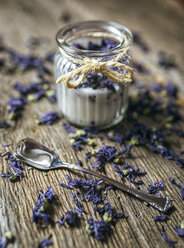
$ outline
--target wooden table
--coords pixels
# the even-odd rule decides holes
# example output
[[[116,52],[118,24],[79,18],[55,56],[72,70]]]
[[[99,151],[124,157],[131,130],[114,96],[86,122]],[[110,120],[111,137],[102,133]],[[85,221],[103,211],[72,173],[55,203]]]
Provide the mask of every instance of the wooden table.
[[[154,78],[150,77],[150,81],[154,80],[158,75],[166,81],[171,79],[180,89],[181,93],[184,92],[183,84],[184,76],[183,66],[184,62],[183,49],[183,40],[184,36],[183,29],[184,20],[183,9],[176,1],[142,0],[138,1],[118,0],[85,1],[81,0],[47,0],[41,1],[37,0],[29,1],[18,0],[14,1],[0,1],[0,30],[6,44],[25,54],[29,51],[25,44],[26,39],[32,37],[43,37],[45,41],[35,52],[42,55],[49,51],[56,51],[55,33],[65,23],[60,17],[66,12],[71,15],[71,21],[93,19],[102,19],[116,21],[126,26],[132,30],[141,32],[152,50],[145,55],[135,44],[132,50],[133,58],[146,63],[154,73]],[[10,230],[16,238],[15,244],[8,246],[21,248],[37,247],[38,243],[49,233],[53,234],[53,247],[60,247],[64,248],[71,247],[125,247],[144,248],[169,247],[161,236],[161,224],[153,222],[153,216],[159,215],[158,211],[143,204],[139,201],[120,191],[110,192],[107,197],[118,211],[124,210],[129,218],[118,221],[112,234],[103,243],[86,234],[85,225],[89,217],[93,212],[92,204],[87,203],[85,209],[87,213],[85,221],[81,221],[80,228],[70,228],[57,225],[53,227],[49,226],[48,229],[39,229],[35,224],[31,224],[32,212],[40,189],[46,190],[51,185],[59,198],[57,203],[54,207],[54,220],[56,220],[69,209],[73,209],[74,205],[67,190],[58,185],[58,180],[65,182],[66,173],[73,177],[80,175],[65,170],[51,171],[47,173],[35,170],[29,170],[25,166],[25,175],[22,181],[15,183],[11,183],[5,179],[0,179],[0,236],[3,236],[5,232]],[[85,163],[85,154],[90,148],[86,147],[84,151],[76,153],[70,146],[68,136],[61,124],[62,120],[51,126],[38,126],[32,117],[36,114],[45,114],[54,108],[57,109],[57,105],[52,105],[45,99],[38,102],[29,104],[26,108],[21,119],[11,123],[11,128],[0,132],[1,142],[1,151],[12,151],[15,143],[26,136],[35,138],[54,149],[65,161],[76,163],[79,158]],[[163,159],[158,155],[151,153],[144,148],[134,148],[133,157],[127,160],[134,165],[148,172],[144,179],[145,185],[142,189],[146,190],[148,184],[161,179],[166,185],[165,193],[174,201],[175,210],[170,214],[170,219],[165,227],[169,237],[178,241],[176,247],[184,247],[183,239],[177,237],[173,227],[184,219],[184,206],[179,194],[179,190],[169,182],[168,178],[171,172],[180,183],[184,183],[184,171],[177,166],[173,161]],[[7,115],[6,107],[9,97],[17,95],[12,86],[16,81],[27,83],[36,79],[34,73],[25,74],[0,75],[0,87],[1,117],[6,119]],[[181,66],[176,70],[172,70],[167,73],[156,66],[157,50],[163,50],[176,55],[177,63]],[[184,149],[183,139],[174,139],[173,146],[176,150]],[[0,173],[7,171],[8,162],[1,157]],[[118,176],[107,166],[105,170],[105,174],[119,180]],[[3,148],[2,144],[11,142],[11,147]],[[97,139],[98,147],[102,146],[101,139]],[[141,219],[137,218],[136,214],[141,214]],[[54,86],[54,77],[51,78]],[[111,143],[106,141],[107,145]]]

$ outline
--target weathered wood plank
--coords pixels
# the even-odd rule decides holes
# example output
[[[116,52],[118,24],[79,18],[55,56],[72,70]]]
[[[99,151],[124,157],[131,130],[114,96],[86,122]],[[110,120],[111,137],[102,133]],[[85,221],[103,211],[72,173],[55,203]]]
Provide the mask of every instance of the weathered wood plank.
[[[146,63],[154,73],[154,77],[144,78],[149,82],[158,77],[162,77],[166,80],[173,80],[183,92],[182,84],[184,78],[183,65],[184,61],[183,54],[183,28],[184,18],[183,13],[179,8],[168,1],[162,2],[158,0],[146,1],[130,1],[126,0],[102,1],[67,0],[43,1],[36,0],[32,1],[9,1],[0,1],[0,29],[6,43],[21,52],[28,52],[25,42],[30,36],[47,37],[46,41],[37,51],[40,55],[56,49],[54,37],[56,32],[64,23],[60,18],[63,12],[68,11],[71,15],[71,20],[103,19],[117,21],[133,30],[137,30],[142,32],[151,49],[151,53],[143,54],[137,46],[132,47],[133,57]],[[51,171],[46,173],[25,167],[25,177],[21,182],[13,184],[6,180],[0,178],[0,236],[10,229],[16,237],[16,241],[11,247],[36,247],[46,234],[53,233],[53,247],[114,247],[168,247],[160,235],[161,225],[154,223],[153,216],[158,215],[158,211],[147,207],[139,201],[119,191],[109,192],[107,197],[118,211],[124,210],[128,216],[127,220],[123,219],[116,224],[113,234],[102,244],[85,233],[85,222],[81,221],[80,228],[61,227],[57,225],[41,231],[36,225],[31,224],[32,211],[40,189],[46,190],[51,184],[59,198],[53,210],[53,215],[55,222],[66,210],[75,208],[68,191],[58,186],[58,180],[65,182],[66,173],[74,177],[82,174],[70,172],[65,170]],[[81,159],[86,167],[91,163],[85,164],[85,152],[90,151],[87,146],[84,151],[76,153],[70,146],[68,136],[60,121],[52,126],[36,126],[33,116],[37,114],[43,114],[57,107],[50,104],[44,99],[37,103],[32,103],[27,106],[23,114],[23,118],[16,123],[12,123],[12,127],[7,131],[0,132],[1,148],[5,151],[12,150],[15,143],[26,136],[37,139],[55,150],[67,162],[76,163],[77,159]],[[165,160],[159,156],[151,153],[144,148],[134,148],[133,153],[133,158],[128,158],[129,163],[148,172],[144,178],[145,186],[141,187],[146,191],[147,185],[161,179],[167,187],[164,193],[174,200],[176,210],[172,212],[166,230],[169,237],[178,240],[177,247],[183,247],[183,240],[179,239],[173,229],[174,225],[182,221],[184,208],[183,203],[179,196],[179,190],[169,183],[168,178],[171,172],[181,184],[184,180],[184,172],[173,161]],[[26,83],[36,79],[34,74],[29,73],[25,75],[18,74],[11,76],[0,75],[0,116],[7,117],[6,106],[10,96],[17,96],[12,88],[13,82],[20,81]],[[166,73],[155,66],[157,52],[160,48],[176,55],[178,64],[181,65],[178,70]],[[183,140],[177,138],[173,143],[173,149],[184,149]],[[105,174],[119,180],[117,176],[109,165],[105,170]],[[88,214],[86,219],[94,213],[91,204],[85,203],[85,209]],[[7,162],[1,157],[0,172],[7,172]],[[2,144],[11,142],[12,146],[3,149]],[[103,145],[99,138],[97,142],[99,148]],[[135,216],[139,213],[142,217],[140,220]],[[52,81],[54,86],[54,77],[50,77]],[[126,128],[127,122],[122,125]],[[106,144],[112,144],[108,140]]]

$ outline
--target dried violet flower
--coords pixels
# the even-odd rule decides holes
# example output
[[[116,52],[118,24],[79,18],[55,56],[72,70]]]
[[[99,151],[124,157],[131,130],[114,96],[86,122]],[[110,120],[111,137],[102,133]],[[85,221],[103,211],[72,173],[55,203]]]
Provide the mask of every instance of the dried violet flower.
[[[71,125],[64,123],[63,124],[63,125],[66,130],[69,134],[70,144],[71,144],[73,149],[78,150],[83,150],[83,145],[87,145],[86,144],[93,147],[93,146],[97,145],[95,143],[95,141],[92,136],[92,135],[97,134],[97,131],[95,127],[94,126],[90,127],[86,127],[83,129],[74,130]]]
[[[39,243],[38,248],[42,248],[47,247],[52,245],[52,243],[50,239],[51,239],[52,235],[53,234],[49,234],[43,241]]]
[[[6,248],[7,247],[9,243],[13,243],[15,239],[15,238],[11,232],[9,231],[5,233],[4,236],[5,237],[0,237],[0,248]]]
[[[149,50],[148,46],[144,40],[142,39],[141,35],[137,32],[133,32],[133,35],[134,43],[140,47],[144,52],[148,52]]]
[[[14,85],[14,89],[16,89],[22,96],[26,96],[28,101],[37,101],[41,99],[43,97],[48,97],[46,98],[50,101],[48,102],[55,103],[56,101],[56,96],[55,91],[51,90],[47,81],[43,81],[41,82],[31,82],[27,85],[23,85],[18,82],[17,81]]]
[[[0,130],[1,128],[4,129],[11,127],[10,126],[7,122],[3,120],[4,121],[0,121]]]
[[[181,199],[184,200],[184,186],[183,186],[175,181],[172,176],[171,174],[169,177],[171,183],[180,189]]]
[[[88,221],[88,224],[86,226],[86,231],[87,233],[92,235],[98,240],[103,240],[105,238],[105,234],[109,233],[113,230],[112,229],[109,223],[104,221],[105,220],[102,220],[94,221],[92,217],[90,217]]]
[[[164,189],[166,187],[164,183],[162,181],[158,182],[160,181],[155,181],[153,185],[151,184],[149,185],[147,190],[149,194],[159,193],[158,192],[158,191]]]
[[[27,102],[25,98],[24,97],[20,97],[18,98],[11,98],[8,103],[7,107],[9,115],[8,115],[10,120],[13,120],[18,118],[21,114],[21,112],[24,108]]]
[[[160,216],[155,216],[154,219],[155,222],[164,222],[168,220],[169,218],[169,216],[167,215],[162,215]]]
[[[114,221],[118,219],[123,218],[125,217],[125,213],[123,212],[119,213],[115,213],[117,212],[111,207],[110,201],[107,201],[104,205],[100,206],[98,206],[94,207],[94,212],[96,217],[96,213],[98,212],[103,219],[104,221],[109,222]]]
[[[92,164],[92,167],[102,168],[109,162],[114,162],[112,161],[116,158],[115,154],[116,156],[116,151],[117,151],[115,147],[111,146],[104,146],[100,149],[99,149],[97,154],[96,155],[97,159],[97,163]]]
[[[150,71],[146,66],[139,62],[135,61],[133,61],[133,68],[139,73],[145,74],[148,75],[150,74]]]
[[[184,221],[182,221],[180,226],[179,228],[176,224],[175,229],[175,230],[178,236],[183,237],[184,237]]]
[[[74,226],[79,223],[79,219],[77,213],[76,213],[72,211],[67,211],[65,215],[65,219],[64,216],[61,216],[58,221],[59,224],[64,225],[66,223],[70,226]]]
[[[8,173],[7,174],[3,174],[0,176],[6,177],[12,182],[14,182],[19,179],[21,180],[23,176],[24,173],[23,170],[21,163],[12,156],[10,152],[6,152],[6,153],[0,156],[5,157],[7,158],[5,159],[9,161],[9,164],[13,170],[14,170],[16,174],[12,174]]]
[[[172,240],[168,238],[165,232],[165,229],[163,225],[162,228],[161,234],[165,241],[166,241],[170,248],[174,248],[175,247],[175,243],[177,243],[177,241]]]
[[[57,197],[58,196],[54,195],[52,187],[50,186],[46,192],[47,193],[43,193],[42,189],[41,191],[40,189],[40,193],[39,193],[35,208],[33,210],[32,223],[41,224],[45,223],[45,225],[47,225],[53,222],[51,215],[48,213],[49,209],[49,208],[52,203]]]
[[[75,134],[76,132],[72,127],[70,124],[64,123],[63,122],[63,126],[69,134]]]
[[[66,179],[69,185],[70,186],[74,188],[78,188],[84,191],[86,200],[91,202],[94,204],[96,204],[103,201],[104,199],[103,195],[102,197],[102,192],[100,188],[99,190],[99,186],[103,183],[103,180],[99,180],[97,183],[93,178],[91,179],[80,179],[82,178],[74,179],[70,178],[67,174],[66,176]],[[76,198],[75,195],[72,194],[71,196],[75,203],[78,208],[83,212],[83,208],[80,203]],[[80,199],[82,198],[80,197],[79,197]],[[63,186],[62,184],[61,186]]]
[[[140,185],[144,183],[143,182],[142,180],[136,180],[137,177],[143,176],[147,173],[145,171],[141,172],[139,168],[135,168],[134,170],[134,167],[130,165],[126,162],[125,161],[125,166],[123,166],[120,168],[114,164],[113,167],[113,168],[118,174],[121,178],[125,178],[129,180],[128,181],[132,182],[132,183]]]
[[[165,69],[168,69],[177,68],[177,65],[175,61],[175,57],[172,55],[167,55],[165,52],[161,51],[158,54],[158,61],[159,65]]]
[[[52,111],[48,113],[38,117],[39,116],[35,117],[35,120],[38,125],[39,124],[51,125],[52,124],[59,119],[59,115],[57,111]]]

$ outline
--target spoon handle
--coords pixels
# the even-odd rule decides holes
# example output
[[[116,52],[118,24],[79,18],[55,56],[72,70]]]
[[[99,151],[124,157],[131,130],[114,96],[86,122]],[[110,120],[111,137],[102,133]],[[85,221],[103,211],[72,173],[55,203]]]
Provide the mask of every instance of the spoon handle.
[[[169,198],[167,197],[161,197],[155,196],[128,186],[124,184],[113,179],[103,175],[95,171],[81,167],[81,166],[69,164],[68,163],[64,163],[62,164],[67,166],[67,168],[68,168],[84,172],[88,174],[90,174],[94,176],[102,179],[107,182],[124,191],[147,203],[151,205],[157,209],[162,212],[166,212],[171,208],[172,204]]]

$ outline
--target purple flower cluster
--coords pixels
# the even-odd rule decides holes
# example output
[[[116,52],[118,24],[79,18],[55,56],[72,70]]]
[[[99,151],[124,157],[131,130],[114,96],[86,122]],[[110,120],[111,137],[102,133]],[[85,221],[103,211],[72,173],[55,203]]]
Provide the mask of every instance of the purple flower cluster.
[[[155,222],[164,222],[168,220],[169,218],[169,216],[167,215],[162,215],[160,216],[155,216],[154,219]]]
[[[163,225],[162,228],[161,234],[164,239],[169,246],[170,248],[174,248],[176,243],[177,243],[177,242],[168,238],[165,232],[165,229]]]
[[[52,245],[52,243],[50,239],[51,239],[52,235],[48,235],[48,237],[46,237],[43,241],[39,243],[38,248],[42,248],[47,247]]]
[[[137,177],[143,176],[147,173],[145,171],[141,172],[139,168],[135,168],[134,170],[134,167],[130,165],[126,162],[125,161],[125,166],[123,166],[120,168],[116,165],[114,163],[113,168],[118,174],[121,178],[126,178],[132,183],[140,185],[144,183],[143,182],[142,180],[136,180]]]
[[[184,186],[183,186],[175,181],[172,176],[171,174],[169,177],[171,183],[180,189],[181,199],[184,200]]]
[[[88,221],[88,225],[87,223],[86,228],[87,233],[92,235],[98,240],[103,240],[105,238],[105,234],[110,233],[111,233],[112,229],[110,224],[107,222],[106,222],[103,220],[94,221],[94,220],[91,216]]]
[[[49,212],[49,208],[51,204],[57,197],[53,192],[53,188],[50,186],[46,192],[45,194],[41,189],[40,192],[41,193],[39,193],[35,208],[33,210],[32,223],[41,224],[45,223],[45,225],[47,225],[53,222],[52,217],[48,212]]]
[[[167,70],[169,69],[176,68],[177,68],[177,65],[175,61],[175,57],[172,55],[167,55],[165,52],[161,51],[158,54],[158,62],[160,66]]]
[[[0,236],[0,248],[6,248],[8,244],[8,241],[4,238],[3,237],[1,238]]]
[[[99,186],[103,183],[103,180],[101,180],[97,182],[92,178],[93,179],[80,179],[82,178],[74,179],[70,178],[67,174],[66,177],[66,179],[69,185],[70,186],[63,184],[59,184],[65,188],[72,187],[68,189],[77,188],[78,188],[84,191],[86,200],[91,202],[94,204],[96,204],[101,202],[105,199],[104,198],[100,189],[99,190]],[[72,194],[71,196],[78,208],[83,212],[83,208],[76,198],[75,195]],[[81,200],[81,196],[78,195],[78,196]]]
[[[92,42],[89,42],[87,45],[87,47],[85,47],[77,43],[73,45],[75,48],[84,50],[88,50],[99,51],[108,50],[113,48],[117,46],[118,44],[117,42],[113,40],[103,39],[102,40],[100,45],[99,43],[99,45]]]
[[[96,153],[97,163],[93,163],[92,166],[93,167],[102,169],[100,168],[102,168],[109,162],[113,162],[116,157],[116,153],[117,149],[115,147],[111,146],[105,146],[107,145],[103,146],[100,150],[99,148],[97,155]]]
[[[21,113],[24,109],[25,106],[27,102],[26,98],[23,97],[15,98],[11,97],[8,103],[8,106],[7,107],[9,115],[9,119],[13,120],[18,118],[21,114]]]
[[[143,40],[141,35],[137,32],[133,32],[133,39],[135,44],[139,46],[142,50],[142,51],[147,52],[149,51],[149,48],[145,41]]]
[[[149,194],[159,193],[158,194],[160,195],[159,190],[161,190],[165,188],[166,187],[164,183],[161,181],[160,182],[156,181],[156,182],[153,183],[155,184],[149,184],[148,189],[147,190]]]
[[[13,243],[15,239],[15,238],[12,234],[12,233],[8,231],[8,233],[7,231],[4,235],[4,237],[0,237],[0,248],[6,248],[7,247],[9,243]]]
[[[78,216],[76,212],[75,214],[73,211],[67,211],[64,219],[64,216],[61,216],[58,221],[59,224],[64,225],[66,222],[69,226],[73,226],[72,227],[78,224],[79,222]]]
[[[7,158],[5,159],[9,161],[9,164],[13,170],[14,170],[15,174],[9,173],[9,172],[5,174],[1,174],[1,176],[9,178],[10,181],[13,182],[17,180],[18,179],[22,179],[24,173],[23,170],[21,163],[12,156],[10,152],[6,152],[6,153],[0,156],[5,157]]]
[[[3,120],[4,121],[0,121],[0,130],[1,128],[4,129],[9,128],[10,125],[5,121]]]
[[[179,228],[176,224],[175,229],[175,230],[178,236],[183,237],[184,237],[184,219],[180,225],[180,226]]]
[[[69,134],[70,142],[74,150],[78,150],[80,151],[84,149],[83,146],[87,144],[91,146],[95,146],[96,145],[94,139],[93,140],[93,135],[97,134],[98,132],[95,126],[90,127],[86,127],[83,129],[78,129],[77,131],[72,128],[71,125],[67,124],[68,123],[63,123],[63,126]]]
[[[74,208],[74,210],[80,217],[84,219],[83,213],[84,211],[84,209],[82,205],[78,199],[77,199],[75,194],[70,194],[71,197],[77,207],[78,208]]]
[[[59,115],[57,111],[52,111],[48,113],[38,117],[35,117],[35,120],[37,124],[51,125],[52,124],[59,119]]]
[[[14,85],[14,89],[15,89],[23,96],[27,96],[28,101],[37,101],[41,99],[43,97],[47,97],[50,102],[52,103],[56,102],[56,97],[55,92],[50,89],[49,82],[45,81],[41,81],[43,82],[32,82],[27,85],[23,85],[18,82],[17,81]]]
[[[103,219],[104,221],[109,222],[122,218],[126,217],[124,212],[118,213],[116,213],[114,209],[112,207],[110,203],[110,201],[108,201],[101,207],[98,206],[94,207],[94,212],[96,217],[96,213],[98,212]]]

